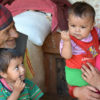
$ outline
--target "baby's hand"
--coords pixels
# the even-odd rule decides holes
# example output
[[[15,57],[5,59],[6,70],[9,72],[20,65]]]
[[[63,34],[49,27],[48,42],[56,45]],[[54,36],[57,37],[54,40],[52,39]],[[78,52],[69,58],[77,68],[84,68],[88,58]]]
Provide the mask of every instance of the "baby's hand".
[[[83,74],[82,75],[83,79],[86,81],[91,85],[95,87],[100,90],[100,72],[94,67],[89,63],[86,64],[90,67],[89,68],[84,65],[82,66],[81,70]]]
[[[24,88],[25,86],[25,83],[19,79],[17,79],[13,87],[14,89],[12,90],[20,93]]]
[[[66,41],[70,41],[69,31],[61,31],[61,36],[62,40]]]

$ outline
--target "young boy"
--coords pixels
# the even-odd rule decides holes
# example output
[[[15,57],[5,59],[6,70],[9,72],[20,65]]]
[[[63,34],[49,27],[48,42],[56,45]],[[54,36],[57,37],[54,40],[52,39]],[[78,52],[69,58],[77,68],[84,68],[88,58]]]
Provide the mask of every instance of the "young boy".
[[[0,51],[0,77],[1,75],[0,84],[0,100],[24,100],[22,99],[29,100],[39,100],[43,95],[42,91],[41,91],[37,85],[36,85],[31,81],[25,78],[25,69],[23,65],[23,59],[22,55],[17,52],[15,51],[17,50],[11,49],[5,49],[1,48]]]

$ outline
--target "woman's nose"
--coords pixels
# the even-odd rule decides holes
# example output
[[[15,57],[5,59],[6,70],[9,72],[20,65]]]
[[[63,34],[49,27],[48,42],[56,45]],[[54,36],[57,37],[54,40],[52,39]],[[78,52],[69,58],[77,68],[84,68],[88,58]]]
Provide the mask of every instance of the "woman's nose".
[[[18,38],[19,37],[19,33],[17,32],[15,28],[14,28],[10,30],[10,37],[14,38]]]

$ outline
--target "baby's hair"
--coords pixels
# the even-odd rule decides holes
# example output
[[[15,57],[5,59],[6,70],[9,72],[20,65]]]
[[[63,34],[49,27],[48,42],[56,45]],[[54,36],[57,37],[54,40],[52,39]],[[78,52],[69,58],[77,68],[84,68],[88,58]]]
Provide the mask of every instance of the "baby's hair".
[[[89,4],[85,2],[74,2],[76,3],[72,4],[71,8],[70,6],[68,10],[68,15],[73,14],[76,16],[83,18],[81,17],[87,17],[88,16],[93,18],[93,21],[95,21],[95,11],[93,7]]]
[[[7,72],[8,67],[11,60],[14,59],[21,57],[22,57],[22,55],[14,49],[2,48],[0,48],[0,72]]]

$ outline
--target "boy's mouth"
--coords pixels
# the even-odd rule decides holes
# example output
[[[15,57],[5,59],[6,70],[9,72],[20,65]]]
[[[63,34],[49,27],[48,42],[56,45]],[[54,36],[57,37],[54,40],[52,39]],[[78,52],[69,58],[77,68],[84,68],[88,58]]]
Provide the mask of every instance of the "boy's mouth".
[[[24,75],[20,75],[19,77],[22,81],[26,78],[25,77]]]

